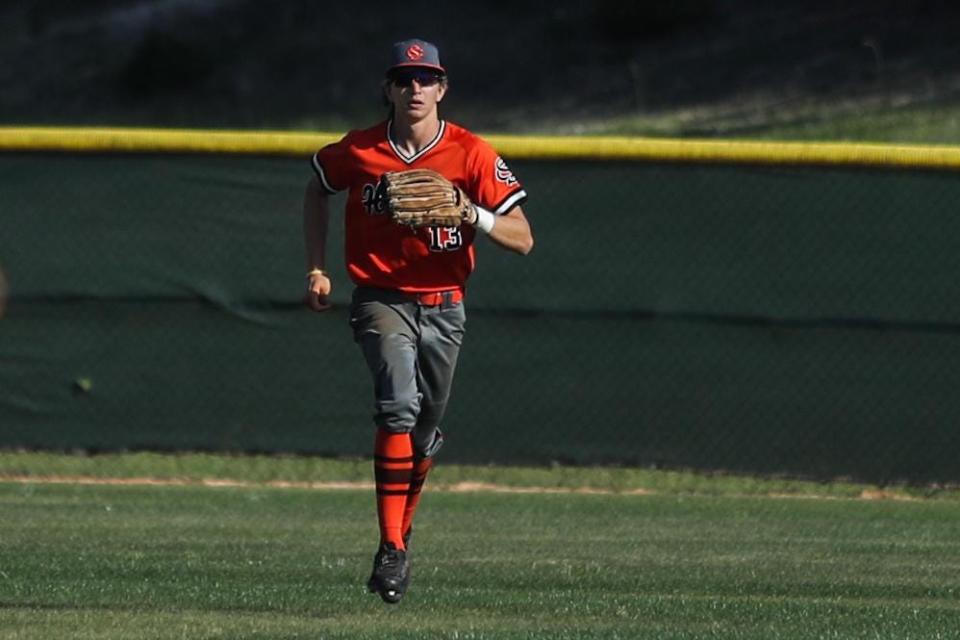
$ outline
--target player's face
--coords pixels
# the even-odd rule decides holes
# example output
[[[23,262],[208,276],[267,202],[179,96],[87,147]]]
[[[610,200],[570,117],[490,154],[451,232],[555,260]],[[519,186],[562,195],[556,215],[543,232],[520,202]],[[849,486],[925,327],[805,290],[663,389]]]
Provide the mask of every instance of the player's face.
[[[417,121],[437,114],[437,105],[441,102],[446,90],[446,83],[444,79],[434,72],[424,69],[411,69],[398,72],[392,75],[387,88],[388,98],[393,105],[395,117]]]

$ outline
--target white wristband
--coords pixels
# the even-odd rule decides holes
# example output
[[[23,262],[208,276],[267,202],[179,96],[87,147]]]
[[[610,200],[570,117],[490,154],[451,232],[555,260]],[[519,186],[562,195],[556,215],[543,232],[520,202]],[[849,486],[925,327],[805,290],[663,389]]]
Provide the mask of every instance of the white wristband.
[[[495,225],[496,221],[496,216],[491,212],[479,206],[475,205],[477,217],[474,226],[486,233],[489,234]]]

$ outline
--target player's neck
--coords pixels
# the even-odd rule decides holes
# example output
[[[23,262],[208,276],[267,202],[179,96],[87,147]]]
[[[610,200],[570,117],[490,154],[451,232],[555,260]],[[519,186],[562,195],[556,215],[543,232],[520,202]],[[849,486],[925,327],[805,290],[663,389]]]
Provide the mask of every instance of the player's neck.
[[[394,118],[391,130],[391,136],[395,145],[402,150],[413,155],[431,143],[436,137],[440,128],[440,118],[434,113],[432,116],[418,120],[412,121],[401,118]]]

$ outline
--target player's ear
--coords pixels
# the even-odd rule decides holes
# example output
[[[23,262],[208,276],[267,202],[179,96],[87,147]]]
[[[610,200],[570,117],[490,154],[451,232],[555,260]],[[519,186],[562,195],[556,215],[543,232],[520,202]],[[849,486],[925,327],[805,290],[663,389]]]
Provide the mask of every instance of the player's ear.
[[[441,102],[448,88],[448,83],[445,77],[444,77],[439,84],[437,98],[437,103]]]

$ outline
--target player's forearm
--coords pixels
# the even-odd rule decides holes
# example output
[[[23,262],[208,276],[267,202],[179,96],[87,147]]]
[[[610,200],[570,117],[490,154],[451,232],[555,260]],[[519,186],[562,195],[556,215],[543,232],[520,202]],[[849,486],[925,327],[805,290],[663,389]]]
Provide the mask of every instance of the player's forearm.
[[[521,209],[517,207],[508,214],[497,217],[494,225],[489,234],[490,239],[495,243],[504,248],[522,255],[528,255],[533,248],[534,242],[531,228]]]
[[[322,269],[326,267],[325,256],[328,229],[329,213],[328,198],[314,177],[306,187],[303,209],[303,225],[306,254],[306,271],[318,268]]]

